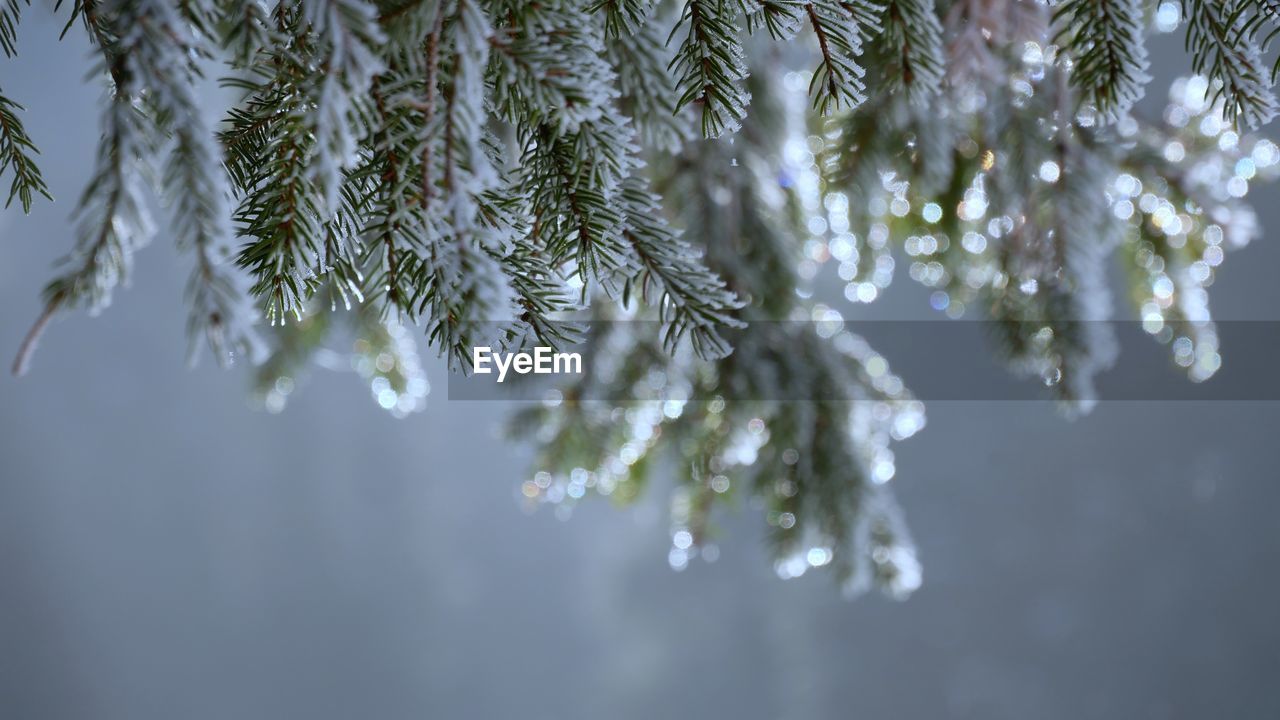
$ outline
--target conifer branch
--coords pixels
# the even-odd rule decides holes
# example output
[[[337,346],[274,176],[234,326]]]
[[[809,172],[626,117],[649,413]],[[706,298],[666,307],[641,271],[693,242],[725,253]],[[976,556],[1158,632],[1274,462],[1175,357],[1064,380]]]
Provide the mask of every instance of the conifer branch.
[[[150,91],[146,98],[157,130],[173,135],[172,146],[161,180],[162,195],[172,203],[174,214],[173,226],[179,247],[193,250],[197,262],[188,284],[190,359],[194,363],[198,337],[203,336],[219,363],[227,364],[238,354],[254,359],[263,350],[253,328],[256,319],[245,283],[234,267],[229,220],[230,187],[212,131],[206,125],[194,91],[200,72],[195,62],[213,51],[204,44],[210,21],[207,9],[197,2],[184,3],[178,8],[183,14],[173,13],[165,2],[138,0],[136,11],[127,15],[137,26],[141,40],[127,52],[141,61],[140,80]]]
[[[36,193],[52,201],[48,188],[33,157],[40,153],[26,131],[18,115],[24,108],[3,95],[4,90],[0,89],[0,182],[10,170],[13,174],[5,204],[6,209],[17,197],[24,213],[29,213]]]
[[[676,110],[695,103],[700,107],[702,136],[714,138],[726,133],[736,132],[745,116],[751,95],[742,87],[747,74],[743,50],[729,4],[720,0],[687,0],[679,23],[671,32],[668,42],[686,25],[687,33],[669,67],[680,79],[678,85],[680,94],[676,104]]]
[[[1054,11],[1054,22],[1059,26],[1058,38],[1072,58],[1071,81],[1081,94],[1082,101],[1097,109],[1105,120],[1112,122],[1125,115],[1144,94],[1146,84],[1150,82],[1148,58],[1144,38],[1144,11],[1140,0],[1067,0]]]
[[[30,0],[0,0],[0,50],[6,57],[12,57],[16,55],[17,31],[23,8],[30,5]]]
[[[647,151],[685,152],[695,104],[705,137],[733,131],[744,118],[751,85],[741,32],[787,41],[803,26],[814,30],[813,102],[820,112],[844,111],[875,92],[879,114],[833,142],[850,156],[820,182],[855,183],[871,194],[885,181],[906,198],[938,196],[946,217],[971,189],[1006,198],[1010,217],[1028,216],[1026,180],[1048,160],[1083,176],[1087,165],[1049,154],[1044,137],[992,153],[991,165],[1011,170],[963,179],[975,151],[952,147],[949,139],[972,129],[976,148],[1000,148],[1001,132],[1038,137],[1036,118],[1019,109],[999,80],[1024,69],[1036,104],[1045,96],[1031,42],[1043,49],[1060,37],[1072,57],[1074,91],[1109,116],[1121,115],[1143,89],[1142,28],[1134,0],[1070,0],[1059,7],[1052,31],[1044,5],[1027,2],[896,0],[687,0],[676,18],[664,15],[646,0],[387,0],[302,0],[265,6],[260,0],[74,0],[66,28],[82,24],[101,54],[121,105],[107,121],[98,182],[87,194],[71,281],[45,294],[55,308],[101,307],[127,269],[129,254],[149,236],[139,189],[152,168],[175,213],[177,241],[194,253],[190,294],[192,332],[243,352],[251,343],[230,339],[228,317],[253,318],[240,299],[255,297],[272,321],[322,308],[315,295],[328,292],[332,303],[370,305],[385,319],[420,322],[437,348],[455,358],[488,320],[509,343],[570,337],[562,313],[599,294],[652,301],[671,332],[708,348],[718,344],[695,338],[733,324],[733,296],[666,224],[645,179],[688,166],[684,158],[641,161]],[[1272,91],[1257,59],[1276,33],[1276,0],[1245,0],[1226,6],[1183,0],[1193,55],[1226,100],[1228,114],[1263,120]],[[10,99],[0,101],[0,171],[19,176],[9,193],[26,207],[45,188],[31,162],[35,154]],[[200,66],[216,58],[234,72],[225,84],[242,92],[212,145],[195,102]],[[891,250],[862,232],[852,237],[859,283]],[[12,54],[24,0],[2,0],[3,51]],[[785,282],[741,272],[723,275],[730,288],[770,282],[770,294],[791,294]],[[944,66],[964,68],[967,53],[977,54],[981,72],[955,71],[955,97],[938,93]],[[224,261],[232,232],[244,241],[235,259],[252,280],[246,290]],[[720,237],[698,217],[684,217],[692,239]],[[1063,235],[1046,214],[1030,245]],[[961,107],[980,95],[989,109],[977,114]],[[756,202],[714,194],[706,202]],[[234,212],[226,204],[227,179],[234,188]],[[956,43],[942,47],[943,26]]]
[[[640,28],[633,34],[621,36],[606,44],[606,55],[617,77],[621,108],[633,119],[642,146],[660,151],[675,152],[696,133],[687,115],[676,108],[678,93],[675,79],[667,70],[669,59],[660,32],[652,22]]]
[[[154,230],[142,193],[143,177],[150,166],[155,149],[154,125],[148,126],[141,95],[146,69],[138,65],[157,60],[156,47],[148,47],[148,43],[167,42],[147,33],[150,28],[137,24],[149,9],[146,5],[126,3],[109,20],[97,14],[97,6],[87,3],[78,7],[103,56],[103,66],[114,82],[102,120],[103,139],[99,146],[95,174],[77,206],[79,237],[75,249],[61,262],[70,268],[49,282],[44,289],[45,308],[23,342],[13,368],[16,375],[26,371],[31,355],[52,314],[63,309],[84,306],[96,313],[109,304],[114,288],[128,277],[134,251],[148,242]]]
[[[764,27],[772,39],[780,41],[790,40],[803,25],[802,0],[749,0],[743,3],[746,15],[748,32],[754,34]]]
[[[1182,11],[1187,23],[1187,48],[1192,54],[1192,66],[1194,71],[1218,81],[1219,85],[1214,91],[1214,101],[1223,100],[1226,118],[1231,121],[1243,120],[1249,127],[1256,128],[1271,121],[1280,110],[1280,104],[1272,88],[1272,82],[1262,66],[1261,51],[1248,32],[1242,6],[1210,0],[1182,0]]]
[[[216,32],[222,47],[228,51],[233,65],[242,68],[252,67],[262,52],[277,40],[271,24],[270,13],[260,0],[215,0],[217,4],[216,11]]]
[[[499,259],[510,250],[510,222],[490,194],[502,188],[502,179],[490,155],[484,124],[484,76],[494,31],[480,5],[472,0],[457,0],[455,14],[447,24],[452,56],[448,82],[444,86],[438,154],[439,195],[447,199],[442,210],[428,215],[427,257],[423,258],[423,273],[415,300],[419,312],[426,315],[429,341],[448,353],[455,367],[470,367],[470,348],[491,333],[485,324],[509,319],[514,312],[511,291]],[[432,170],[425,164],[424,173]]]
[[[363,301],[386,299],[385,315],[399,317],[412,316],[412,300],[415,293],[415,284],[403,265],[425,250],[427,243],[427,214],[433,210],[428,201],[436,189],[429,173],[431,142],[422,142],[421,167],[415,165],[416,136],[421,130],[410,106],[394,103],[394,96],[412,83],[394,63],[385,74],[374,79],[371,91],[377,122],[366,173],[371,180],[360,205],[368,208],[368,219],[363,230],[369,253],[377,256],[362,264],[377,266],[366,277],[362,293]],[[431,102],[423,112],[425,128],[433,125]]]
[[[881,25],[883,29],[880,37],[890,50],[886,70],[888,82],[895,88],[902,88],[915,103],[924,104],[941,92],[945,63],[941,23],[933,0],[885,0]]]
[[[309,179],[320,191],[323,203],[319,209],[327,220],[337,212],[343,171],[355,165],[360,134],[355,116],[360,113],[373,78],[386,67],[376,50],[387,42],[373,5],[363,0],[300,0],[301,20],[295,28],[300,34],[295,50],[306,55],[320,75],[319,81],[301,87],[316,87],[302,116],[303,128],[315,137],[313,155],[303,169]]]
[[[731,346],[720,333],[721,329],[746,327],[732,315],[744,305],[726,286],[725,282],[705,268],[693,248],[681,240],[660,215],[659,199],[649,191],[645,181],[633,176],[625,181],[618,197],[627,221],[622,236],[628,241],[637,260],[638,273],[628,283],[628,288],[636,287],[644,303],[658,307],[660,319],[666,324],[663,340],[664,350],[673,352],[684,338],[688,337],[696,354],[703,359],[717,359],[729,355]]]
[[[434,132],[436,124],[436,98],[438,93],[439,49],[445,16],[444,7],[436,9],[434,20],[426,41],[425,61],[426,65],[425,94],[421,109],[424,115],[422,145],[422,185],[421,202],[425,211],[431,211],[436,188],[432,175],[432,151],[433,145],[426,133]]]
[[[804,4],[804,9],[819,46],[821,58],[810,82],[810,93],[813,97],[813,106],[822,116],[836,110],[854,109],[866,99],[865,69],[856,61],[862,55],[864,38],[879,32],[878,7],[864,0],[849,0],[841,3],[836,0],[812,0]]]
[[[653,0],[595,0],[588,10],[593,13],[601,13],[604,18],[604,30],[606,38],[617,39],[636,34],[648,24],[648,20],[653,10]]]
[[[919,583],[919,564],[904,523],[883,481],[893,474],[889,441],[907,436],[924,421],[908,395],[883,390],[865,369],[874,356],[850,336],[830,345],[803,324],[761,322],[739,337],[735,353],[710,366],[666,353],[659,343],[619,330],[599,330],[589,338],[585,376],[564,389],[563,403],[526,410],[512,425],[517,434],[535,435],[540,446],[536,477],[523,488],[532,503],[570,504],[593,491],[626,502],[642,493],[660,457],[669,456],[683,469],[673,504],[670,564],[680,570],[708,543],[714,515],[731,498],[751,497],[765,506],[778,574],[791,578],[811,567],[830,565],[851,594],[876,586],[892,596],[907,596]],[[757,131],[770,106],[767,92],[758,93],[764,100],[735,144],[698,144],[682,155],[683,171],[669,176],[674,208],[694,236],[707,239],[707,263],[723,274],[727,284],[752,300],[752,312],[786,315],[798,305],[787,270],[788,244],[780,241],[793,231],[768,183],[756,182],[775,173],[768,144],[773,134]],[[756,398],[798,397],[802,387],[830,388],[833,398],[819,402],[759,402]],[[703,397],[728,391],[735,396],[722,402],[686,402],[676,398]],[[615,421],[623,405],[607,401],[618,391],[626,399],[627,423]],[[642,185],[623,187],[643,195],[634,201],[643,207],[651,201]],[[718,188],[732,188],[728,203],[712,200]],[[641,380],[656,375],[665,379],[659,386]],[[742,164],[727,163],[730,153]]]
[[[317,140],[308,128],[304,99],[288,90],[293,82],[306,74],[283,48],[273,54],[271,65],[274,76],[256,86],[252,95],[231,116],[232,127],[223,133],[223,141],[238,157],[230,161],[241,166],[232,172],[244,194],[234,215],[239,234],[250,240],[240,251],[237,262],[255,277],[251,292],[264,301],[267,320],[274,324],[289,315],[299,318],[314,287],[315,270],[321,265],[326,238],[322,216],[326,205],[321,189],[313,183],[306,167]],[[260,144],[250,141],[256,136],[264,141]]]
[[[525,4],[517,2],[509,9],[515,24],[498,29],[493,38],[492,97],[499,116],[525,130],[548,121],[556,133],[573,133],[583,123],[597,121],[617,97],[616,80],[612,69],[603,57],[604,43],[591,18],[570,3]]]
[[[550,261],[557,266],[572,262],[583,282],[593,279],[608,283],[615,272],[623,270],[627,262],[627,253],[620,236],[625,217],[610,201],[630,168],[630,160],[616,151],[629,146],[628,132],[612,123],[604,122],[582,125],[576,134],[557,137],[551,128],[544,125],[524,141],[534,207],[551,209],[541,217],[539,242],[546,248]]]
[[[850,301],[868,302],[893,281],[895,267],[929,288],[931,305],[953,317],[977,310],[1004,328],[1002,352],[1015,372],[1036,374],[1076,411],[1088,408],[1092,375],[1110,359],[1106,259],[1118,255],[1144,324],[1194,381],[1210,378],[1221,363],[1207,289],[1225,252],[1259,235],[1255,215],[1244,201],[1253,183],[1280,175],[1280,147],[1226,127],[1228,118],[1263,123],[1280,109],[1261,59],[1280,29],[1280,0],[1182,0],[1193,64],[1204,76],[1175,83],[1167,125],[1123,117],[1145,89],[1144,18],[1137,0],[1064,0],[1053,17],[1043,1],[954,0],[684,0],[679,13],[665,13],[648,0],[73,0],[64,33],[83,25],[110,82],[93,180],[79,203],[77,241],[18,352],[14,372],[22,372],[56,312],[104,308],[152,231],[144,189],[150,179],[172,208],[174,233],[195,265],[188,285],[191,339],[204,337],[220,360],[254,355],[254,299],[270,321],[273,348],[256,379],[267,410],[278,411],[309,364],[354,368],[381,407],[398,416],[419,409],[427,389],[407,322],[423,327],[429,344],[464,371],[476,343],[518,348],[589,342],[585,372],[561,401],[533,408],[545,472],[521,490],[535,502],[581,497],[590,488],[634,498],[664,441],[681,468],[670,560],[682,568],[714,530],[714,514],[733,493],[747,493],[766,508],[777,571],[787,577],[829,565],[851,592],[876,587],[900,597],[920,584],[920,568],[908,532],[885,484],[895,473],[892,445],[924,424],[920,405],[867,344],[839,328],[840,313],[806,300],[804,281],[832,258]],[[8,201],[47,194],[15,102],[0,96],[0,174],[13,171]],[[223,84],[240,92],[214,143],[201,111],[201,69],[219,60],[233,75]],[[0,51],[12,56],[26,0],[0,0]],[[587,329],[575,320],[628,312],[664,327],[651,338],[640,323]],[[810,114],[800,92],[784,107],[775,94],[816,61]],[[743,31],[769,49],[749,72]],[[814,38],[781,51],[776,43],[812,29]],[[618,392],[641,403],[585,402]],[[821,333],[785,318],[820,318]],[[332,339],[353,340],[340,354],[323,346]],[[721,142],[690,142],[742,130]]]

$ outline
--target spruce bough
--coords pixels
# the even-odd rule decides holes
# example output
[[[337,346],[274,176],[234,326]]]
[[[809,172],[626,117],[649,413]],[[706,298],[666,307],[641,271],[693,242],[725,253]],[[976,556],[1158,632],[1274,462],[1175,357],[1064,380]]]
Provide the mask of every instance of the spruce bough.
[[[316,351],[344,331],[355,336],[351,360],[381,405],[399,415],[419,408],[427,387],[409,327],[463,370],[475,345],[514,349],[604,342],[573,321],[635,311],[667,326],[659,339],[618,330],[625,364],[587,369],[592,382],[628,387],[658,371],[669,380],[642,410],[578,402],[571,386],[559,405],[529,410],[515,423],[542,445],[541,472],[523,488],[530,502],[569,503],[589,490],[630,497],[642,488],[649,457],[674,436],[684,472],[673,525],[671,563],[682,568],[705,541],[718,499],[745,491],[765,501],[782,576],[831,565],[853,591],[874,586],[904,596],[919,583],[919,564],[886,482],[895,473],[891,445],[924,426],[922,409],[874,351],[844,331],[828,338],[792,329],[736,334],[749,321],[840,317],[802,292],[821,263],[835,262],[851,302],[873,301],[903,263],[949,316],[976,308],[1001,326],[999,350],[1015,372],[1038,375],[1073,413],[1092,403],[1092,376],[1110,362],[1115,348],[1098,321],[1111,316],[1107,262],[1121,262],[1143,323],[1195,381],[1210,377],[1221,362],[1206,295],[1223,253],[1257,234],[1245,197],[1250,183],[1275,175],[1280,149],[1243,133],[1276,115],[1275,72],[1262,61],[1280,23],[1271,0],[1163,2],[1159,11],[1180,16],[1194,78],[1180,80],[1162,121],[1142,120],[1132,110],[1148,87],[1148,4],[1133,0],[697,0],[288,0],[63,0],[64,30],[88,35],[105,85],[93,177],[76,206],[77,237],[14,364],[20,374],[51,317],[68,309],[102,310],[158,227],[147,211],[149,183],[169,205],[168,233],[191,259],[188,328],[194,356],[206,344],[220,362],[248,358],[268,409],[279,409]],[[0,86],[0,179],[24,212],[49,194],[21,104]],[[828,403],[681,403],[682,392],[746,387],[743,397],[784,397],[787,383],[839,387]],[[237,96],[218,122],[209,124],[196,87],[213,76]],[[26,0],[0,0],[0,51],[14,56]]]

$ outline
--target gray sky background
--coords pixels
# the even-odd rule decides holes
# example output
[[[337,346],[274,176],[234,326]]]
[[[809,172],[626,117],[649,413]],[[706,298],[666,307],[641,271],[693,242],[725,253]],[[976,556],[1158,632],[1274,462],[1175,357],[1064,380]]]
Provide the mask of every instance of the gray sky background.
[[[530,718],[917,718],[1280,717],[1280,606],[1276,403],[1105,403],[1083,421],[1067,422],[1044,403],[932,403],[926,431],[899,446],[896,485],[925,563],[925,587],[904,604],[871,597],[848,603],[820,572],[790,583],[777,580],[763,549],[760,517],[750,512],[725,518],[721,559],[678,574],[667,569],[666,493],[660,487],[632,510],[588,502],[568,522],[520,512],[514,490],[528,472],[529,448],[505,443],[494,432],[509,410],[499,403],[445,403],[441,365],[429,368],[437,392],[427,411],[398,422],[376,407],[356,377],[317,371],[281,416],[249,408],[244,373],[185,367],[182,296],[188,262],[161,240],[139,255],[133,283],[99,319],[70,314],[52,324],[28,378],[0,377],[0,716],[17,719],[240,720],[461,717]],[[54,43],[60,25],[35,10],[23,27],[20,59],[0,65],[0,86],[30,108],[24,119],[44,152],[42,167],[59,202],[39,205],[31,217],[0,213],[0,347],[8,357],[33,317],[51,264],[73,241],[67,216],[88,174],[96,140],[97,88],[80,82],[89,68],[82,45]],[[1278,319],[1280,252],[1273,233],[1228,260],[1213,295],[1219,318]],[[925,303],[902,276],[879,312],[912,314]],[[1280,230],[1280,190],[1271,186],[1253,194],[1266,226]]]

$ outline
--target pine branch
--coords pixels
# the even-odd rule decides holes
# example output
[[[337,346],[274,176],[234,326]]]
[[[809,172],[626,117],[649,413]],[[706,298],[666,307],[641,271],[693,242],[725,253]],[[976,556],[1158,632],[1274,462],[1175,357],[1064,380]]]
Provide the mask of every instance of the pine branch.
[[[589,12],[602,14],[604,19],[605,38],[617,39],[636,34],[649,24],[648,20],[653,10],[653,0],[596,0],[589,8]]]
[[[798,0],[745,0],[742,4],[746,15],[748,32],[754,34],[763,27],[774,40],[783,41],[791,39],[803,25],[804,19],[803,1]]]
[[[527,182],[532,189],[531,202],[538,215],[538,241],[545,248],[552,266],[573,262],[575,271],[584,282],[594,279],[609,285],[612,277],[629,264],[628,251],[621,237],[624,220],[621,210],[612,203],[613,195],[630,170],[632,161],[624,153],[630,149],[630,133],[612,122],[583,124],[573,135],[557,136],[552,128],[544,125],[522,141]]]
[[[112,291],[128,275],[134,251],[148,242],[154,231],[142,192],[142,177],[152,151],[143,117],[136,108],[128,86],[117,86],[102,119],[103,140],[100,144],[95,173],[76,210],[79,232],[76,248],[61,262],[70,268],[47,284],[43,293],[45,308],[20,348],[12,370],[16,376],[24,374],[43,330],[55,312],[84,305],[96,313],[109,304]],[[125,62],[118,57],[108,61],[119,68]]]
[[[1124,116],[1143,95],[1150,77],[1147,73],[1149,65],[1144,39],[1144,10],[1140,0],[1067,0],[1054,11],[1054,23],[1059,26],[1057,39],[1072,57],[1071,81],[1081,94],[1082,101],[1096,108],[1106,121],[1113,122]]]
[[[230,187],[221,162],[221,152],[205,122],[194,91],[201,74],[194,61],[211,53],[204,42],[212,12],[196,1],[179,5],[180,14],[163,0],[136,0],[121,9],[121,21],[133,26],[125,38],[134,37],[132,43],[114,50],[130,62],[130,72],[148,92],[145,99],[157,131],[173,134],[173,145],[161,181],[162,196],[173,203],[174,225],[179,246],[193,250],[197,263],[188,284],[190,359],[195,360],[196,339],[203,335],[218,361],[226,365],[238,353],[254,358],[262,347],[252,328],[256,319],[245,283],[229,263],[233,258],[229,220]]]
[[[622,236],[629,242],[638,262],[638,273],[628,280],[628,288],[635,287],[646,304],[658,306],[660,319],[666,324],[662,345],[669,352],[673,352],[684,337],[688,337],[698,358],[717,359],[730,354],[731,346],[720,334],[721,329],[746,327],[731,314],[743,306],[722,280],[704,267],[697,253],[671,230],[660,215],[659,199],[648,190],[647,182],[633,176],[624,182],[619,198],[627,222]]]
[[[17,28],[20,21],[23,7],[30,5],[30,0],[0,0],[0,51],[8,57],[16,56]]]
[[[674,153],[695,134],[687,113],[676,110],[678,92],[675,79],[668,70],[669,56],[656,23],[650,22],[637,29],[635,33],[620,36],[606,44],[605,53],[616,74],[621,108],[633,118],[642,147]]]
[[[1270,79],[1262,65],[1260,49],[1247,31],[1245,18],[1239,8],[1212,0],[1182,0],[1182,12],[1187,21],[1187,46],[1192,55],[1193,70],[1221,83],[1214,89],[1213,101],[1224,100],[1224,115],[1231,122],[1242,120],[1251,127],[1255,128],[1271,121],[1280,110]]]
[[[328,181],[312,172],[311,160],[322,153],[319,136],[314,130],[316,102],[297,88],[311,87],[306,50],[310,42],[301,13],[280,3],[273,17],[281,42],[259,55],[248,77],[230,82],[245,92],[244,100],[231,111],[220,137],[226,153],[228,170],[242,197],[233,215],[239,235],[248,239],[236,261],[253,276],[252,294],[262,300],[268,322],[283,322],[286,314],[300,319],[308,300],[320,286],[319,277],[332,273],[331,288],[347,302],[352,293],[358,298],[363,280],[355,263],[363,246],[359,233],[367,185],[375,180],[366,174],[343,171],[335,206],[331,206],[319,181]]]
[[[420,313],[426,315],[429,341],[448,353],[455,367],[470,367],[470,348],[495,332],[492,324],[509,318],[514,313],[510,290],[499,259],[510,250],[512,223],[493,194],[504,185],[492,158],[484,125],[484,77],[493,30],[483,9],[471,0],[458,0],[454,17],[446,26],[451,57],[439,128],[427,127],[424,143],[438,142],[438,149],[429,153],[431,165],[424,165],[424,172],[439,181],[426,195],[447,198],[442,211],[429,212],[426,253],[420,260],[418,287],[414,301]]]
[[[464,241],[438,246],[418,272],[422,277],[419,292],[415,299],[419,310],[426,318],[428,341],[448,357],[451,368],[469,369],[472,361],[471,349],[477,345],[496,344],[508,328],[507,318],[494,318],[492,313],[505,310],[510,290],[501,272],[496,270],[499,262],[492,254],[470,242]]]
[[[361,112],[372,80],[385,66],[376,49],[387,42],[373,5],[363,0],[301,0],[301,31],[295,51],[305,53],[308,61],[320,74],[319,82],[308,82],[298,87],[311,90],[310,103],[302,115],[304,131],[315,136],[313,155],[303,168],[310,182],[319,189],[323,203],[318,209],[327,220],[337,213],[344,171],[356,164],[358,143],[361,133],[356,115]]]
[[[863,40],[879,31],[878,7],[865,0],[813,0],[804,4],[806,14],[817,39],[821,55],[820,62],[811,79],[809,90],[813,98],[813,106],[823,116],[835,110],[853,109],[866,100],[865,70],[856,60],[863,54]]]
[[[646,336],[629,334],[627,326],[598,330],[589,337],[584,377],[564,389],[562,403],[531,409],[517,419],[517,433],[536,435],[540,448],[537,474],[521,488],[531,502],[569,506],[591,491],[625,503],[643,492],[665,449],[681,472],[672,513],[671,566],[682,570],[707,542],[716,510],[747,496],[765,506],[778,575],[791,578],[813,567],[830,565],[850,593],[876,586],[899,598],[920,585],[920,567],[901,516],[883,484],[894,473],[889,441],[909,436],[924,423],[919,408],[890,376],[873,377],[866,367],[884,361],[849,335],[825,341],[804,324],[760,322],[738,338],[734,354],[710,365],[691,362],[688,355],[671,355]],[[703,143],[690,146],[667,178],[673,186],[666,192],[683,223],[708,244],[708,262],[765,317],[785,317],[797,311],[789,238],[802,231],[779,206],[776,163],[770,153],[777,126],[760,125],[773,107],[766,87],[756,94],[763,101],[735,143]],[[831,388],[831,397],[820,402],[766,402],[757,398],[809,398],[813,387]],[[722,396],[711,402],[685,402],[684,398]],[[659,374],[665,381],[658,386],[642,380]],[[728,188],[727,201],[713,199]],[[616,422],[625,409],[627,423]]]
[[[96,313],[109,304],[113,289],[128,276],[134,251],[148,242],[155,231],[142,194],[143,178],[150,174],[157,148],[157,117],[172,110],[169,97],[142,92],[172,69],[168,64],[180,43],[166,34],[172,9],[149,0],[121,3],[104,16],[95,3],[78,2],[71,21],[80,16],[103,55],[103,68],[113,81],[102,123],[102,135],[94,176],[76,208],[80,234],[75,249],[62,261],[71,268],[53,279],[44,289],[45,308],[21,347],[13,368],[15,375],[24,373],[43,329],[56,311],[83,306]]]
[[[457,0],[457,14],[451,26],[453,59],[445,100],[442,186],[448,197],[448,222],[455,235],[470,235],[475,231],[479,210],[479,197],[499,186],[498,172],[485,147],[485,108],[486,88],[484,79],[489,53],[489,45],[494,33],[484,12],[475,0]]]
[[[1010,269],[1015,273],[992,309],[1006,331],[1014,370],[1037,378],[1053,389],[1070,415],[1088,413],[1097,402],[1093,377],[1113,364],[1118,350],[1109,324],[1112,313],[1105,262],[1118,243],[1117,227],[1103,188],[1114,172],[1104,149],[1075,134],[1084,131],[1063,129],[1056,143],[1054,161],[1061,169],[1060,180],[1029,196],[1028,207],[1039,207],[1044,215],[1017,229],[1012,236]],[[1058,197],[1053,203],[1040,200],[1041,192]]]
[[[300,77],[302,70],[278,53],[280,73],[231,116],[232,128],[223,134],[223,140],[243,165],[232,172],[244,194],[234,215],[239,234],[250,239],[240,252],[237,262],[254,276],[253,295],[264,299],[267,320],[274,324],[289,313],[300,319],[307,298],[314,289],[315,270],[321,266],[327,237],[321,216],[325,203],[320,188],[313,184],[305,168],[313,150],[314,136],[309,132],[300,98],[287,92],[292,78]],[[262,128],[263,145],[255,145],[249,141]]]
[[[733,15],[728,4],[719,0],[687,0],[679,23],[671,32],[668,42],[686,25],[687,33],[669,67],[679,78],[679,98],[676,103],[677,110],[694,103],[700,106],[702,135],[707,138],[714,138],[726,133],[736,133],[745,115],[751,97],[742,86],[748,72]]]
[[[370,209],[363,232],[371,258],[361,265],[377,265],[367,275],[362,293],[364,302],[385,300],[385,314],[397,318],[403,315],[412,316],[412,299],[415,292],[413,279],[403,270],[406,257],[422,253],[428,244],[425,213],[429,210],[421,195],[421,185],[414,172],[422,173],[421,168],[415,168],[414,137],[419,129],[407,106],[393,107],[388,97],[410,81],[394,70],[374,80],[372,91],[378,123],[373,142],[368,174],[377,181],[370,184],[362,204]]]
[[[492,101],[500,117],[526,131],[547,122],[557,133],[574,133],[581,124],[598,121],[617,97],[614,73],[602,56],[604,47],[591,19],[572,4],[555,2],[531,4],[507,1],[509,24],[498,29],[492,42]]]
[[[187,292],[190,309],[187,329],[191,344],[189,359],[194,362],[197,337],[204,336],[218,363],[228,364],[239,354],[254,362],[260,358],[263,346],[254,328],[257,317],[248,290],[248,284],[234,267],[235,253],[230,241],[228,189],[215,149],[208,143],[211,137],[193,104],[188,109],[193,113],[175,126],[175,146],[170,156],[164,177],[165,194],[175,202],[174,223],[180,247],[190,248],[196,256],[196,265],[188,284]]]
[[[547,260],[543,249],[535,243],[539,233],[536,227],[527,236],[519,238],[506,260],[518,310],[517,322],[513,327],[507,344],[516,347],[539,345],[558,349],[582,342],[581,325],[558,318],[566,313],[580,309],[574,302],[563,277]]]
[[[942,28],[933,0],[886,0],[881,25],[883,29],[881,40],[890,49],[886,71],[890,87],[903,88],[913,103],[924,105],[940,93],[946,64],[942,36]]]
[[[242,68],[252,67],[260,56],[270,45],[278,40],[271,26],[270,13],[260,0],[216,0],[216,32],[222,47],[230,53],[233,65]]]
[[[439,92],[439,49],[445,16],[444,7],[437,7],[431,23],[431,27],[425,42],[426,49],[425,58],[426,68],[424,98],[421,108],[423,115],[423,123],[417,137],[421,145],[421,168],[422,182],[421,203],[425,211],[430,211],[436,194],[436,182],[433,178],[433,151],[435,143],[432,135],[438,132],[436,121],[436,99]]]
[[[1242,30],[1264,55],[1270,54],[1271,44],[1280,33],[1280,0],[1241,0],[1239,10],[1243,19]],[[1280,56],[1273,61],[1270,79],[1273,86],[1280,74]]]
[[[48,188],[34,159],[39,151],[27,133],[18,115],[24,108],[4,95],[0,89],[0,181],[6,172],[12,170],[13,175],[5,205],[7,209],[16,196],[25,213],[29,213],[36,193],[52,201]]]

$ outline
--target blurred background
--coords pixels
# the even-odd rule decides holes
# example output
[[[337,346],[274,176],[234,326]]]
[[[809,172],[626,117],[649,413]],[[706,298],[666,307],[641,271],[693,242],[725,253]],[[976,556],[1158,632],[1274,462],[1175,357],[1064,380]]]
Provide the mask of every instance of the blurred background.
[[[776,578],[763,543],[764,523],[750,508],[722,518],[719,560],[676,573],[667,566],[669,496],[661,483],[632,508],[586,502],[565,522],[547,510],[526,516],[517,500],[518,484],[530,475],[530,448],[502,440],[498,431],[512,407],[498,402],[446,402],[443,364],[427,368],[436,390],[426,411],[397,421],[375,405],[357,375],[316,369],[278,416],[250,407],[247,372],[186,367],[182,297],[189,265],[162,236],[138,256],[133,283],[99,319],[71,313],[54,321],[26,378],[0,377],[0,717],[124,719],[523,717],[943,718],[1280,717],[1280,585],[1274,567],[1280,552],[1277,403],[1102,403],[1088,418],[1067,422],[1050,403],[930,402],[928,429],[898,447],[897,491],[925,563],[924,587],[904,603],[869,596],[849,603],[821,572],[787,583]],[[29,108],[24,120],[44,152],[42,168],[58,202],[0,214],[0,348],[8,358],[36,314],[50,266],[74,241],[68,215],[89,173],[97,136],[98,84],[82,82],[90,67],[85,46],[55,42],[62,25],[41,9],[24,18],[19,58],[0,66],[0,85]],[[1218,319],[1280,319],[1280,188],[1261,186],[1252,198],[1270,235],[1227,260],[1213,291]],[[860,312],[895,318],[931,317],[923,289],[898,281],[883,300]],[[1164,39],[1152,65],[1172,72],[1187,66],[1175,39]],[[1161,73],[1148,95],[1162,103],[1169,75]]]

